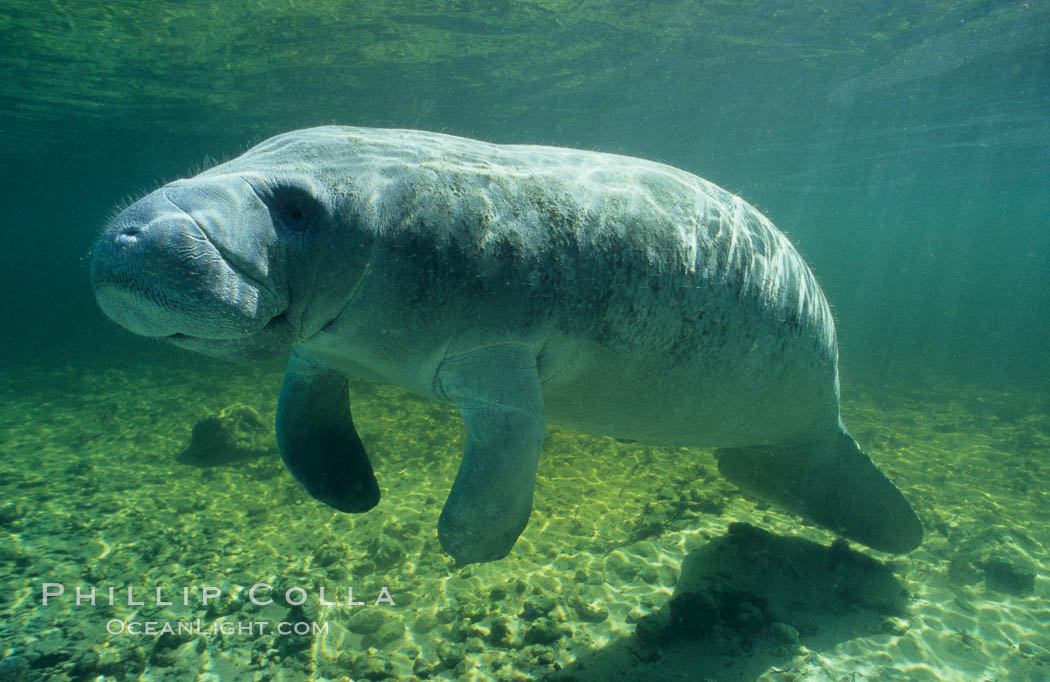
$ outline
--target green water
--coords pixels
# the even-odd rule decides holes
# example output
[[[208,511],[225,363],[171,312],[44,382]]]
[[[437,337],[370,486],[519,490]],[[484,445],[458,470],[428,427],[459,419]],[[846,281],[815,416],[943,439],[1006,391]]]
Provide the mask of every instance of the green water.
[[[0,189],[6,211],[0,253],[0,401],[0,679],[60,680],[565,679],[1050,680],[1050,249],[1050,8],[1043,2],[744,3],[728,2],[61,3],[12,1],[0,6]],[[551,427],[541,463],[533,519],[509,558],[483,566],[457,567],[438,547],[435,525],[466,438],[454,409],[384,386],[353,382],[354,419],[374,462],[384,501],[364,516],[339,515],[309,499],[284,471],[271,436],[281,368],[222,365],[131,336],[98,313],[87,278],[87,254],[115,205],[279,132],[326,123],[423,128],[502,142],[552,144],[636,155],[682,167],[742,195],[786,232],[815,271],[834,310],[840,337],[844,421],[912,502],[928,530],[923,546],[903,558],[864,551],[885,567],[834,551],[742,535],[738,522],[826,547],[835,536],[743,495],[718,476],[711,451],[647,447]],[[199,421],[247,410],[244,456],[216,467],[185,456]],[[716,624],[693,638],[670,604],[686,584],[702,584],[721,599]],[[110,631],[112,622],[197,623],[204,632],[137,635]],[[327,632],[297,636],[272,632],[279,622],[327,623]],[[245,594],[256,583],[271,584],[275,604],[256,606]],[[265,632],[212,633],[223,623],[269,623]],[[293,585],[309,595],[300,608],[278,598]],[[62,583],[68,592],[43,605],[44,583]],[[74,589],[94,587],[97,605],[75,603]],[[223,595],[205,605],[200,592],[210,585]],[[386,586],[393,603],[374,604]],[[345,605],[348,586],[362,606]]]

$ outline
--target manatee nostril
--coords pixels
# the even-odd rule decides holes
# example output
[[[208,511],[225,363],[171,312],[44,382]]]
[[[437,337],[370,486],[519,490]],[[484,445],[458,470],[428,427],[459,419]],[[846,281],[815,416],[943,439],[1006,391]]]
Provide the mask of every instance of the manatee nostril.
[[[139,239],[140,228],[136,225],[126,225],[120,229],[114,240],[117,244],[124,245],[129,245],[134,243]]]

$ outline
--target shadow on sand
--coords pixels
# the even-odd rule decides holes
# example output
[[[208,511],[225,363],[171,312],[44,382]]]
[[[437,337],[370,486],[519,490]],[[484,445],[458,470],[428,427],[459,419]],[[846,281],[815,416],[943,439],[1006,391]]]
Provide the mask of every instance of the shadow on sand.
[[[639,621],[635,634],[581,657],[549,679],[558,681],[625,680],[751,680],[787,665],[805,667],[805,661],[796,661],[803,646],[814,653],[830,649],[839,643],[862,636],[893,635],[901,625],[892,618],[904,615],[909,597],[887,564],[850,549],[846,541],[837,541],[829,547],[800,538],[779,536],[743,523],[733,523],[725,535],[690,553],[683,562],[681,576],[670,601],[659,611]]]

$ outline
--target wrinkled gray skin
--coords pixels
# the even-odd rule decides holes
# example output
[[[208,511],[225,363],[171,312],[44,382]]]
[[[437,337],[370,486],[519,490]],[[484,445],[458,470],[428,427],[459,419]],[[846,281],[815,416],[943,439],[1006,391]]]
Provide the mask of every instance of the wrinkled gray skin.
[[[875,549],[908,552],[921,542],[922,526],[898,489],[879,472],[839,422],[836,342],[830,310],[810,270],[782,233],[750,205],[705,180],[668,166],[614,155],[536,146],[501,146],[421,131],[326,127],[285,133],[192,178],[167,184],[131,205],[108,226],[93,255],[91,280],[104,313],[132,331],[214,356],[244,359],[291,355],[277,413],[278,444],[289,469],[313,496],[342,511],[366,511],[380,499],[377,483],[350,416],[346,375],[368,377],[457,405],[469,432],[465,455],[437,526],[442,546],[464,562],[495,560],[508,554],[530,515],[535,473],[548,419],[585,431],[660,445],[718,446],[720,470],[740,486]]]

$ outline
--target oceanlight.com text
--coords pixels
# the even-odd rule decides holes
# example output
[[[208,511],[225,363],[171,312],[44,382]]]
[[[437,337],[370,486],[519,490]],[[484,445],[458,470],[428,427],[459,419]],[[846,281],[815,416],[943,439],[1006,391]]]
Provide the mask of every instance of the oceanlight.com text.
[[[283,621],[275,624],[268,621],[219,621],[207,624],[199,620],[185,621],[144,621],[112,619],[106,623],[107,632],[112,635],[158,636],[168,634],[197,636],[232,635],[258,636],[273,633],[282,636],[292,635],[303,636],[312,636],[328,633],[328,622],[321,623],[304,621],[293,622]]]

